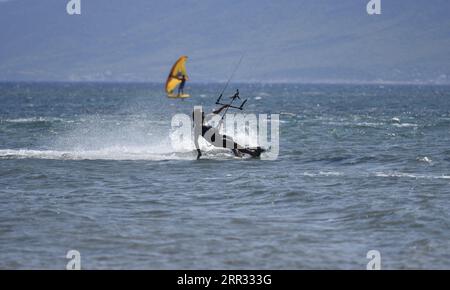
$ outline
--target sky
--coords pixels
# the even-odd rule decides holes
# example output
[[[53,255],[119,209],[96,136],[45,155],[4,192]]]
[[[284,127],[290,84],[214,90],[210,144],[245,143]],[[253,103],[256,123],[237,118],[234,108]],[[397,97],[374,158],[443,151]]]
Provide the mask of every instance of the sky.
[[[366,6],[369,0],[135,0],[81,0],[81,15],[67,15],[66,8],[67,0],[0,0],[0,81],[111,81],[164,82],[171,66],[180,55],[188,55],[187,71],[192,82],[207,82],[226,81],[243,54],[243,60],[234,77],[235,82],[339,82],[416,83],[450,84],[450,0],[381,0],[381,15],[367,15]]]

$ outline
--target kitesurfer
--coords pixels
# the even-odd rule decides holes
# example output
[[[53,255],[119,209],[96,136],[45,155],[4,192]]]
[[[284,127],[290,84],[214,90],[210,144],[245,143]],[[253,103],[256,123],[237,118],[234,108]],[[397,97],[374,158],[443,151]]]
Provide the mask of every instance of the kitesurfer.
[[[183,73],[180,78],[179,76],[179,80],[181,80],[181,82],[178,88],[178,96],[180,96],[184,94],[184,88],[186,81],[186,77]]]
[[[174,64],[171,69],[166,81],[165,87],[165,91],[167,95],[167,97],[172,98],[186,98],[190,96],[184,93],[185,84],[189,79],[186,69],[185,64],[187,60],[188,56],[181,56]],[[174,91],[178,85],[178,94],[175,94]]]
[[[197,152],[197,159],[199,159],[202,155],[198,142],[198,138],[201,136],[209,143],[215,146],[218,145],[224,148],[230,148],[235,156],[241,157],[241,153],[245,153],[250,155],[253,157],[259,157],[263,151],[260,147],[253,149],[246,148],[237,143],[229,136],[220,133],[218,127],[213,127],[209,125],[205,122],[205,116],[204,112],[200,109],[195,109],[193,113],[194,127],[194,142]],[[227,104],[213,111],[212,114],[219,114],[221,111],[230,106],[231,105]],[[222,142],[216,142],[216,138],[218,140],[222,140]]]

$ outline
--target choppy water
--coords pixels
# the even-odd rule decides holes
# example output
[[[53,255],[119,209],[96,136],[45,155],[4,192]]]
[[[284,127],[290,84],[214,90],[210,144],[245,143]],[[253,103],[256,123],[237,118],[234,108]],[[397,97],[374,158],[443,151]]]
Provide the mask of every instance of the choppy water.
[[[42,268],[65,269],[67,250],[75,249],[81,252],[82,269],[121,268],[170,269],[174,268],[207,269],[212,268],[337,269],[365,269],[368,251],[373,249],[381,251],[382,268],[450,268],[450,87],[414,86],[299,85],[240,85],[241,94],[249,98],[247,112],[264,113],[280,113],[280,155],[276,161],[239,160],[224,152],[208,152],[204,160],[196,161],[191,151],[172,149],[170,139],[170,120],[174,113],[190,113],[194,105],[203,105],[211,109],[220,85],[194,85],[186,89],[195,97],[184,101],[170,100],[162,96],[160,85],[128,84],[28,84],[0,83],[0,268]]]

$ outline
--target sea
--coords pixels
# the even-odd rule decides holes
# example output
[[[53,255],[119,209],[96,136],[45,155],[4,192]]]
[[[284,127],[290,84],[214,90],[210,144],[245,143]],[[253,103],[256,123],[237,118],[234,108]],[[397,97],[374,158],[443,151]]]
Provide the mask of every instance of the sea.
[[[66,269],[77,252],[81,269],[365,269],[376,259],[380,269],[450,269],[450,87],[437,85],[351,84],[230,84],[224,94],[224,101],[238,89],[242,100],[247,99],[243,112],[249,114],[278,114],[279,150],[276,158],[238,158],[225,149],[206,148],[198,161],[193,147],[182,148],[173,142],[172,117],[177,114],[190,115],[194,106],[201,105],[205,111],[212,111],[223,84],[188,84],[184,90],[192,96],[184,100],[166,98],[161,83],[50,83],[2,82],[0,86],[0,269]],[[230,108],[229,113],[239,112]]]

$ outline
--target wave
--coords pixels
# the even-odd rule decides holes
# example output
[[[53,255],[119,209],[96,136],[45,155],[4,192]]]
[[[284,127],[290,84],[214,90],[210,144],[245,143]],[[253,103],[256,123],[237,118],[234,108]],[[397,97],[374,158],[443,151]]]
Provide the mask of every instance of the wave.
[[[416,174],[412,173],[394,172],[376,172],[375,175],[377,177],[399,178],[405,178],[424,179],[450,179],[450,175],[432,175]]]
[[[382,127],[387,128],[388,123],[382,122],[350,122],[328,121],[323,124],[335,126],[355,127],[380,128]],[[391,125],[398,128],[419,127],[419,125],[418,124],[410,123],[395,123],[391,124]]]
[[[396,123],[392,124],[393,126],[401,128],[406,127],[418,127],[418,125],[413,123]]]
[[[417,157],[417,159],[416,160],[420,162],[431,164],[432,164],[433,160],[432,162],[432,159],[426,156],[422,157]]]
[[[193,150],[158,152],[151,148],[134,148],[113,147],[96,150],[46,150],[24,149],[0,149],[0,159],[38,159],[61,160],[146,160],[156,161],[171,160],[195,160],[197,152]],[[221,159],[234,158],[234,155],[227,149],[216,148],[212,149],[202,149],[202,159]]]
[[[44,159],[67,160],[172,160],[193,159],[193,152],[178,152],[156,153],[148,151],[144,149],[133,149],[105,148],[107,149],[95,150],[76,150],[70,151],[48,150],[38,150],[20,149],[16,150],[12,149],[8,149],[0,150],[0,159]]]
[[[74,121],[66,120],[61,118],[53,117],[31,117],[29,118],[20,118],[6,119],[0,120],[0,122],[9,123],[33,123],[52,122],[72,122]]]
[[[372,177],[395,178],[402,178],[423,179],[450,179],[450,175],[434,175],[416,174],[412,173],[394,172],[365,172],[367,173],[362,172],[358,174],[341,172],[337,171],[320,171],[316,172],[303,172],[303,176],[310,177],[346,177],[344,178],[351,177],[353,178],[358,177],[363,178]]]
[[[322,124],[334,126],[339,126],[355,128],[361,127],[364,128],[378,128],[382,127],[386,125],[386,123],[380,122],[358,122],[340,121],[326,121]]]
[[[345,174],[341,172],[331,171],[320,171],[318,172],[304,172],[303,175],[306,176],[310,177],[325,176],[342,176]]]

